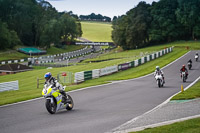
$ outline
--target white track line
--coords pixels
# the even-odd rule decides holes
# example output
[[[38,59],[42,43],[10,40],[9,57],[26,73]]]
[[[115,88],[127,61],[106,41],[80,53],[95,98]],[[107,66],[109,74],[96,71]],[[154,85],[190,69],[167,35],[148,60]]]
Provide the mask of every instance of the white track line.
[[[176,122],[179,122],[191,119],[198,118],[200,117],[200,115],[193,115],[195,116],[191,116],[178,119],[174,120],[168,121],[163,122],[150,125],[148,125],[140,127],[129,129],[122,131],[118,131],[114,133],[125,133],[132,132],[141,131],[148,128],[155,128],[155,127],[167,125],[172,124]]]

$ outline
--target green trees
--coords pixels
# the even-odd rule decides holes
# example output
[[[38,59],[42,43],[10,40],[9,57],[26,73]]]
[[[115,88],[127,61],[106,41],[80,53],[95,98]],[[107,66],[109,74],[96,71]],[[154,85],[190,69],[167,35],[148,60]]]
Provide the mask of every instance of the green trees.
[[[11,47],[18,45],[16,44],[20,44],[20,41],[15,31],[11,30],[10,31],[7,27],[7,24],[2,22],[0,19],[0,49],[13,48]]]
[[[126,29],[126,43],[130,49],[137,48],[138,46],[138,48],[146,46],[149,42],[149,38],[148,31],[150,25],[151,19],[150,13],[149,9],[150,5],[145,3],[146,2],[140,2],[137,7],[133,9],[128,12],[127,11],[128,21],[128,25]]]
[[[111,22],[111,18],[106,16],[102,16],[101,14],[97,14],[97,15],[94,13],[89,14],[91,15],[81,15],[79,16],[81,20],[94,21],[100,21],[107,22]]]
[[[149,9],[150,5],[145,3],[146,2],[140,2],[136,8],[134,8],[127,12],[127,15],[122,16],[117,19],[116,18],[113,22],[112,40],[118,45],[123,47],[123,49],[132,49],[146,46],[149,42],[149,36],[148,31],[150,24],[151,20],[150,11]]]
[[[177,8],[178,4],[177,5],[177,0],[161,0],[161,1],[155,4],[151,7],[151,17],[152,15],[151,30],[150,28],[149,33],[152,42],[170,42],[176,40],[178,36],[182,32],[180,23],[177,22],[175,12]]]
[[[128,46],[124,44],[126,44],[126,33],[125,35],[126,31],[126,25],[128,25],[128,23],[127,16],[122,16],[120,17],[111,23],[113,24],[112,27],[113,29],[112,34],[112,38],[114,42],[117,42],[117,45],[121,46],[123,49],[128,49]]]
[[[115,43],[123,47],[123,49],[132,49],[137,48],[144,47],[148,45],[166,42],[171,42],[176,40],[193,39],[200,39],[200,10],[199,6],[200,4],[200,0],[161,0],[158,2],[153,2],[152,5],[146,4],[145,2],[141,2],[134,8],[127,12],[127,14],[120,17],[114,19],[113,24],[112,38]]]
[[[59,13],[52,7],[50,3],[43,0],[0,0],[0,14],[1,26],[4,30],[0,30],[2,36],[7,37],[4,34],[10,33],[13,36],[10,38],[17,40],[9,45],[1,43],[0,49],[11,48],[18,44],[22,43],[22,44],[30,46],[36,46],[49,47],[51,43],[58,44],[63,41],[63,36],[65,36],[64,42],[70,39],[71,40],[77,37],[81,36],[82,34],[80,23],[75,17],[70,16],[70,13]],[[9,36],[6,40],[10,40]]]
[[[200,10],[199,6],[200,4],[200,0],[178,0],[178,5],[179,3],[178,9],[176,11],[177,20],[181,23],[189,34],[188,37],[193,38],[191,39],[199,38],[200,34]]]

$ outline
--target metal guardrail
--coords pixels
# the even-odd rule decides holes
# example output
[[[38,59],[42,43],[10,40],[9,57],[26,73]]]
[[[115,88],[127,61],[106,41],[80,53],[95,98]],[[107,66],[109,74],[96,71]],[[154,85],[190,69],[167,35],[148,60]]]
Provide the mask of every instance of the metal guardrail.
[[[9,82],[0,83],[0,92],[12,90],[19,90],[19,86],[18,79],[17,81],[13,81]]]

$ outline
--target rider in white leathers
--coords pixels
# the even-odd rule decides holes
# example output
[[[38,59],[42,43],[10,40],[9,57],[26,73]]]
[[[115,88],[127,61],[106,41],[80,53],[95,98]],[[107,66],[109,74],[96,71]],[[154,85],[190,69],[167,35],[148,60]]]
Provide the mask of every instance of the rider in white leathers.
[[[163,79],[163,83],[165,83],[164,74],[164,72],[158,67],[160,66],[156,66],[156,69],[154,73],[154,78],[156,75],[157,74],[161,74],[161,75]]]

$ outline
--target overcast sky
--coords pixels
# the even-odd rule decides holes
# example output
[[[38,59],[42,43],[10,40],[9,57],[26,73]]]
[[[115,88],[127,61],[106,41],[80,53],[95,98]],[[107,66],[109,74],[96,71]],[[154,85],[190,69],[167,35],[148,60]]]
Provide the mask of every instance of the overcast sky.
[[[113,16],[120,16],[124,14],[126,14],[126,12],[135,7],[141,1],[145,1],[150,4],[154,1],[160,1],[158,0],[45,0],[47,1],[60,12],[65,11],[71,11],[75,14],[80,15],[88,15],[92,13],[99,14],[113,18]]]

